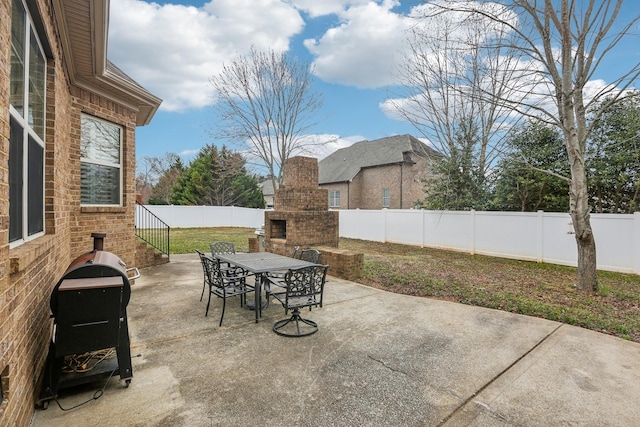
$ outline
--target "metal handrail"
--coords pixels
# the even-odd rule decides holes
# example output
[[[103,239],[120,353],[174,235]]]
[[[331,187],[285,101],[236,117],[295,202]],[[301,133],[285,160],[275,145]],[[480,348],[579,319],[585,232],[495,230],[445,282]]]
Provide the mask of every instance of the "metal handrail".
[[[135,235],[139,238],[169,257],[170,248],[169,244],[170,232],[170,226],[163,221],[142,204],[136,201],[135,230]]]

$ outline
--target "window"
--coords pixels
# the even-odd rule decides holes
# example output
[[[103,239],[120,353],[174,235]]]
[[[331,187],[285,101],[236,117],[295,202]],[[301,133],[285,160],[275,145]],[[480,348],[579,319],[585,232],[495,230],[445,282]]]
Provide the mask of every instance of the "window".
[[[385,207],[389,207],[390,205],[390,193],[389,189],[383,189],[382,192],[382,206]]]
[[[329,200],[329,207],[333,207],[338,208],[340,207],[340,191],[330,191]]]
[[[46,67],[45,57],[30,17],[21,0],[12,0],[11,26],[10,111],[9,168],[9,241],[13,247],[44,234],[44,162]]]
[[[122,185],[121,146],[122,130],[120,126],[83,114],[81,120],[81,205],[115,205],[120,206],[122,201],[121,192]]]

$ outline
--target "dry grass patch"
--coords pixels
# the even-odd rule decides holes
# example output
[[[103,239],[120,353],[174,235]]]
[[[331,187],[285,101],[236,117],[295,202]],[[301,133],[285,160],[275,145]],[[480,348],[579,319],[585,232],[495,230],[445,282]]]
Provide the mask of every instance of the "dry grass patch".
[[[577,291],[575,268],[459,253],[455,252],[393,244],[346,239],[340,239],[341,248],[365,253],[365,274],[358,282],[397,293],[436,298],[544,318],[583,327],[634,341],[640,342],[640,276],[606,272],[599,272],[600,292],[596,294]]]

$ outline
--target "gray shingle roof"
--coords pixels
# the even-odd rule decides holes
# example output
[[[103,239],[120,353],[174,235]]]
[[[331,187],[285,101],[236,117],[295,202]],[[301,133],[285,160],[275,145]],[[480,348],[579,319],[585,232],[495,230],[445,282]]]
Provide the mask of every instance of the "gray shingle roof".
[[[406,134],[387,137],[371,141],[364,140],[347,147],[338,150],[319,162],[319,183],[324,184],[336,182],[346,182],[352,180],[362,168],[398,163],[409,160],[407,155],[428,156],[441,156],[438,152],[411,135]]]
[[[262,191],[264,196],[273,196],[275,193],[271,179],[267,179],[261,183],[258,184]],[[280,187],[279,186],[277,182],[276,183],[276,188]]]

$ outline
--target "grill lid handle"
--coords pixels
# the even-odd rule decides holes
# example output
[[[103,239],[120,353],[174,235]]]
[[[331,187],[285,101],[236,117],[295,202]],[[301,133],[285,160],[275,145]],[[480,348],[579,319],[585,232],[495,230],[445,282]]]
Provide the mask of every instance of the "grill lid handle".
[[[126,269],[127,276],[130,271],[134,271],[134,275],[130,277],[127,278],[130,280],[134,280],[140,277],[141,275],[137,267],[133,267],[133,268]]]

